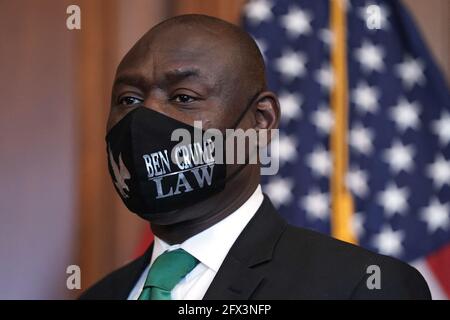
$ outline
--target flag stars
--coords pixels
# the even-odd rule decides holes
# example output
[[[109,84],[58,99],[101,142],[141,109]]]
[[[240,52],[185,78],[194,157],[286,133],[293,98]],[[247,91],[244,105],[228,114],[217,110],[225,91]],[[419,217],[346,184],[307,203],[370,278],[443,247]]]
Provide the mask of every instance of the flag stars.
[[[294,136],[281,135],[278,142],[278,148],[279,152],[278,156],[281,163],[283,164],[286,162],[290,162],[294,161],[297,157],[297,149],[296,151],[297,142]]]
[[[364,233],[364,217],[362,213],[358,212],[354,214],[353,215],[351,221],[351,229],[356,237],[358,239],[362,237]]]
[[[294,52],[289,50],[289,51],[284,52],[282,56],[275,61],[275,67],[282,75],[286,80],[291,81],[296,78],[304,75],[306,71],[306,66],[305,68],[306,61],[306,57],[302,53]]]
[[[334,116],[332,110],[326,105],[323,104],[318,107],[318,109],[311,114],[311,121],[317,128],[319,133],[326,135],[330,135],[329,134],[334,124]]]
[[[310,34],[312,30],[311,25],[312,18],[311,14],[297,7],[293,7],[289,9],[287,14],[281,17],[281,23],[285,29],[286,28],[287,32],[290,36],[297,37],[301,35],[306,35]]]
[[[379,72],[383,71],[384,67],[384,61],[383,63],[384,53],[383,49],[379,46],[373,44],[368,41],[364,41],[361,47],[355,50],[355,57],[357,61],[361,64],[362,69],[366,72],[378,71]]]
[[[351,98],[354,103],[359,111],[363,113],[375,113],[378,109],[379,92],[377,88],[368,86],[366,83],[359,83],[357,87],[352,90]]]
[[[425,84],[424,70],[424,66],[420,59],[414,59],[408,56],[404,60],[403,62],[395,66],[395,71],[396,75],[400,78],[405,89],[412,89],[416,84],[423,85]]]
[[[334,40],[334,35],[329,29],[325,28],[318,31],[318,38],[328,47],[330,47],[332,44]]]
[[[403,247],[402,242],[405,236],[404,231],[400,230],[395,231],[389,226],[384,226],[379,234],[375,235],[372,240],[372,244],[376,247],[381,254],[398,257],[403,253]]]
[[[412,170],[414,165],[413,159],[415,152],[413,145],[406,146],[399,141],[395,140],[390,148],[386,149],[383,155],[384,160],[389,164],[391,170],[396,174],[403,170],[403,171],[408,172]]]
[[[313,189],[305,196],[300,200],[299,205],[301,207],[306,211],[308,217],[314,219],[326,220],[329,216],[329,195],[326,193],[322,193],[317,190]]]
[[[291,93],[284,91],[279,95],[279,99],[281,111],[281,122],[288,122],[291,120],[299,119],[301,116],[301,107],[303,100],[300,95]]]
[[[356,151],[367,156],[371,154],[373,150],[373,146],[372,142],[374,138],[374,133],[368,128],[366,128],[360,124],[355,124],[350,131],[349,136],[349,143],[352,148]]]
[[[245,14],[252,24],[260,24],[261,22],[270,20],[273,16],[271,9],[272,7],[272,3],[266,0],[254,0],[245,5]]]
[[[413,129],[417,129],[420,125],[419,112],[420,114],[421,108],[417,102],[410,102],[402,96],[398,102],[396,106],[391,107],[389,111],[391,119],[396,123],[397,128],[403,132],[409,128]]]
[[[440,229],[444,231],[449,229],[450,223],[450,206],[448,203],[444,204],[440,202],[437,198],[433,198],[428,206],[423,209],[420,213],[421,219],[426,222],[428,232],[433,233]]]
[[[306,162],[311,169],[314,174],[320,177],[326,177],[330,175],[331,169],[331,157],[328,151],[327,151],[322,147],[320,146],[315,148],[311,154],[307,156]]]
[[[368,173],[356,167],[352,167],[347,173],[346,178],[346,184],[352,193],[361,198],[365,197],[368,193],[369,192],[368,181]]]
[[[446,146],[449,144],[450,140],[450,113],[446,111],[443,111],[439,120],[433,121],[432,126],[432,130],[438,137],[442,146]]]
[[[270,198],[275,207],[279,208],[281,205],[285,205],[289,204],[292,200],[293,195],[292,194],[292,189],[294,185],[292,179],[278,177],[274,177],[266,184],[264,189]]]
[[[439,189],[446,185],[450,185],[450,159],[448,162],[442,155],[438,155],[432,164],[427,167],[427,174],[432,180],[435,188]]]
[[[390,217],[397,213],[404,214],[408,207],[407,203],[407,199],[409,195],[409,191],[406,187],[402,188],[397,187],[394,183],[390,183],[385,190],[378,193],[377,200],[379,204],[383,207],[385,212],[388,217]]]
[[[329,64],[325,64],[319,69],[315,72],[315,78],[321,87],[327,91],[330,91],[334,83],[334,79],[332,69],[330,65]]]

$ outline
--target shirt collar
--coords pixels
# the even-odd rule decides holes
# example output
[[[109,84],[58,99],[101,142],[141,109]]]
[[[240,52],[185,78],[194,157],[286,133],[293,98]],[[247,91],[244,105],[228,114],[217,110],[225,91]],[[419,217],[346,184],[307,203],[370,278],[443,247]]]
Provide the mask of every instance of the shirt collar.
[[[264,199],[260,184],[243,205],[234,212],[222,220],[205,230],[184,241],[180,244],[170,245],[159,238],[155,236],[152,257],[150,266],[158,256],[167,250],[171,251],[176,249],[181,248],[192,255],[209,268],[217,272],[226,256],[234,243],[247,224],[255,214],[261,205]]]

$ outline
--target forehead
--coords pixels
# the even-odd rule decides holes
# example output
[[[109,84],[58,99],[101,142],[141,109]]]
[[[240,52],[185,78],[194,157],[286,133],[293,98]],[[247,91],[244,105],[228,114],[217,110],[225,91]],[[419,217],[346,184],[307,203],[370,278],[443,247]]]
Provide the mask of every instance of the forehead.
[[[231,50],[229,46],[224,45],[224,41],[219,41],[216,35],[206,32],[200,32],[186,28],[182,29],[178,28],[169,30],[156,31],[152,34],[144,36],[129,52],[124,58],[120,64],[117,71],[117,75],[125,73],[138,73],[156,81],[168,73],[178,70],[196,70],[199,79],[214,81],[228,78],[227,75],[232,68]]]

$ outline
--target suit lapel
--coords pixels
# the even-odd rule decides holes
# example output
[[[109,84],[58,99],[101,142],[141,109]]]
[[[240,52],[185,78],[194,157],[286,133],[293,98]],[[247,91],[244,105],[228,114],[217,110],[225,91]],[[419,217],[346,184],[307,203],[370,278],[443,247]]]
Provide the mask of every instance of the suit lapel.
[[[125,300],[127,299],[132,289],[133,289],[142,273],[150,262],[152,254],[153,248],[153,242],[146,251],[141,257],[134,261],[130,267],[130,271],[126,273],[120,278],[118,283],[115,287],[114,293],[114,297],[111,299]]]
[[[244,300],[248,299],[257,287],[259,283],[263,280],[262,276],[254,272],[243,263],[232,256],[230,256],[219,270],[204,298],[206,300]]]
[[[240,235],[230,250],[204,297],[205,300],[216,300],[220,299],[231,300],[245,300],[250,298],[264,278],[264,275],[258,269],[258,265],[271,260],[276,243],[285,229],[287,224],[279,215],[273,207],[266,195],[262,204],[255,215]]]

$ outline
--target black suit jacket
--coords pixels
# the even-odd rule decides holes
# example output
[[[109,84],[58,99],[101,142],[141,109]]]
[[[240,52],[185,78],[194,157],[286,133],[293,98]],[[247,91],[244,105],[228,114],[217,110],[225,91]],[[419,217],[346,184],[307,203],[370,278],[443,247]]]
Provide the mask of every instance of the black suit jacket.
[[[315,232],[289,225],[275,210],[267,196],[258,211],[240,235],[230,250],[203,299],[430,299],[430,293],[426,283],[420,273],[412,267],[395,259],[377,254],[358,247]],[[126,299],[150,260],[152,252],[152,245],[144,255],[107,276],[85,292],[80,299]],[[370,265],[379,265],[381,277],[381,289],[368,289],[366,282],[369,275],[366,268]]]

